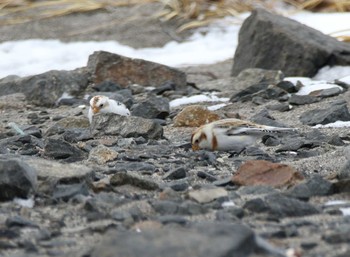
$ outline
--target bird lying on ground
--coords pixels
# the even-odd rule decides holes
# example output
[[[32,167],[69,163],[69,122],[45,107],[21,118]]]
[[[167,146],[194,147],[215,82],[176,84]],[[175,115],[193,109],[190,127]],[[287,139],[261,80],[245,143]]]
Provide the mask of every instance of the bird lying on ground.
[[[129,116],[130,112],[128,108],[122,103],[109,98],[105,96],[98,95],[93,97],[92,97],[90,101],[90,106],[88,114],[88,117],[91,125],[93,115],[97,114],[98,113],[114,113],[123,116]]]
[[[232,151],[241,152],[245,148],[254,144],[258,138],[260,138],[264,135],[286,133],[296,131],[294,128],[287,128],[268,126],[258,124],[248,121],[236,119],[232,118],[233,119],[225,119],[212,122],[204,125],[198,128],[192,133],[191,142],[193,150],[208,149],[206,150]]]

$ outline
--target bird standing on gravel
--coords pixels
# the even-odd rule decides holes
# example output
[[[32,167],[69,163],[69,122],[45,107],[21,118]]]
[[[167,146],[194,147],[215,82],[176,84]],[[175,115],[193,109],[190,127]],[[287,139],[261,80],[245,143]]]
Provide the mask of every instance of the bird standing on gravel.
[[[293,128],[287,128],[268,126],[257,124],[252,122],[231,118],[233,119],[225,119],[216,121],[202,126],[198,128],[192,133],[191,142],[193,150],[205,149],[210,150],[228,151],[232,150],[239,152],[245,148],[255,143],[257,139],[264,135],[277,134],[288,132],[297,131]]]
[[[123,116],[129,116],[130,112],[128,108],[122,103],[109,98],[105,96],[98,95],[93,97],[92,97],[90,101],[90,106],[88,114],[88,117],[91,125],[93,115],[97,114],[98,113],[114,113]]]

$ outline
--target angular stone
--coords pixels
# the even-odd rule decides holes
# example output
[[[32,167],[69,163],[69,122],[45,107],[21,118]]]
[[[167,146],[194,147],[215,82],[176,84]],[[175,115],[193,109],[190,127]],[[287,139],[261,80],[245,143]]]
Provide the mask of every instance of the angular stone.
[[[300,76],[313,77],[320,68],[326,65],[350,65],[350,46],[318,31],[301,24],[298,22],[266,11],[262,9],[257,9],[246,19],[241,27],[239,35],[239,43],[235,53],[232,71],[233,77],[246,68],[259,68],[275,70],[282,70],[286,76]]]
[[[83,69],[77,69],[73,71],[49,71],[42,74],[27,77],[7,82],[0,82],[0,95],[6,95],[16,93],[23,93],[28,101],[33,104],[40,106],[53,106],[64,93],[77,96],[85,90],[89,83],[88,79],[89,77],[87,71]]]
[[[61,185],[58,185],[54,188],[52,197],[53,197],[54,200],[60,200],[67,201],[71,199],[73,197],[80,194],[85,196],[89,194],[89,192],[87,184],[84,182],[76,184]]]
[[[150,163],[138,161],[136,162],[118,162],[113,169],[113,171],[121,172],[122,170],[123,172],[130,171],[136,171],[142,173],[148,173],[148,174],[156,172],[157,168],[157,167]]]
[[[181,179],[186,177],[186,169],[184,167],[180,167],[178,168],[177,168],[173,170],[169,171],[164,175],[163,179],[168,180],[168,179],[172,180]]]
[[[102,114],[94,115],[91,126],[92,135],[95,136],[109,136],[107,135],[115,136],[119,135],[123,137],[143,137],[147,139],[160,139],[163,135],[163,129],[160,124],[152,120],[134,116],[122,116],[106,113],[108,114]]]
[[[85,157],[85,153],[81,150],[65,141],[58,139],[52,139],[50,138],[46,140],[46,143],[44,147],[44,155],[55,159],[62,160],[66,162],[73,162],[83,160]]]
[[[119,55],[103,51],[98,51],[89,56],[88,64],[87,66],[92,75],[93,82],[96,84],[108,80],[118,84],[125,88],[132,84],[138,84],[144,86],[151,86],[155,87],[162,86],[165,82],[170,81],[174,83],[177,88],[185,88],[187,84],[186,79],[186,74],[183,72],[167,66],[152,62],[147,61],[140,59],[134,59]]]
[[[103,145],[98,145],[98,146],[92,149],[89,154],[88,161],[96,163],[101,165],[114,160],[117,159],[119,153]]]
[[[253,160],[243,163],[239,168],[232,178],[232,182],[239,185],[250,186],[259,185],[263,185],[275,187],[288,187],[296,184],[300,182],[303,178],[302,174],[297,171],[292,167],[285,164],[275,163],[270,162],[262,160]]]
[[[204,222],[188,227],[172,227],[154,228],[143,230],[141,234],[130,231],[121,231],[115,230],[108,233],[101,241],[102,243],[94,248],[91,253],[91,257],[130,256],[140,256],[147,257],[162,256],[173,257],[206,256],[217,257],[230,256],[241,257],[248,256],[256,250],[256,245],[254,233],[250,228],[240,224],[234,224],[227,222]]]
[[[11,200],[16,197],[22,198],[26,198],[31,193],[35,192],[37,188],[37,174],[36,170],[25,162],[19,159],[11,158],[6,155],[1,155],[0,158],[0,201],[4,201]]]
[[[345,101],[341,100],[333,103],[328,108],[324,109],[317,109],[305,112],[300,116],[300,120],[303,124],[307,125],[312,126],[319,124],[326,124],[335,122],[339,120],[340,121],[350,121],[350,114],[347,105]]]
[[[333,185],[330,181],[325,180],[320,176],[319,175],[315,175],[305,182],[296,185],[287,191],[286,194],[289,196],[303,200],[307,200],[312,197],[315,196],[325,196],[330,195],[334,193]]]
[[[276,193],[276,194],[267,195],[266,197],[262,198],[256,198],[248,201],[244,204],[243,208],[253,212],[260,213],[266,213],[276,218],[295,217],[299,217],[316,214],[320,213],[320,210],[308,203]]]
[[[194,200],[199,203],[208,203],[213,201],[216,199],[223,197],[227,197],[228,196],[228,192],[223,188],[219,187],[217,188],[203,189],[190,191],[188,194],[189,198]]]
[[[170,109],[169,102],[168,98],[151,96],[144,100],[139,102],[132,106],[131,113],[132,111],[132,115],[151,119],[165,119],[168,115],[169,117]]]
[[[320,99],[315,96],[309,95],[297,95],[293,94],[288,100],[289,104],[296,105],[300,105],[311,104],[320,101]]]
[[[220,119],[220,116],[213,112],[202,106],[196,105],[192,105],[186,107],[179,113],[175,116],[174,121],[174,126],[177,127],[197,127]]]

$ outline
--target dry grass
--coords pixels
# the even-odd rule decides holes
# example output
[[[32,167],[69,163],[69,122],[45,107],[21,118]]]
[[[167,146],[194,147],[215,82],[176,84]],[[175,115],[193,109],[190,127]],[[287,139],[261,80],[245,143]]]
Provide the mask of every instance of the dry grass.
[[[0,25],[9,25],[23,23],[31,21],[54,17],[62,16],[74,13],[79,13],[100,10],[105,10],[112,7],[119,7],[154,2],[157,0],[47,0],[43,1],[37,0],[0,0]]]
[[[107,10],[112,7],[117,7],[155,2],[161,2],[164,6],[163,10],[156,15],[164,20],[179,19],[183,21],[183,25],[179,27],[179,32],[188,29],[206,25],[217,19],[227,16],[236,16],[240,13],[250,11],[257,7],[262,7],[271,10],[276,10],[277,5],[282,3],[293,6],[296,10],[300,10],[304,9],[314,11],[334,11],[341,12],[350,11],[350,0],[0,0],[0,25],[6,25],[22,23],[30,21],[66,15],[74,13],[88,12],[98,10]],[[350,40],[347,35],[341,38],[346,41]]]

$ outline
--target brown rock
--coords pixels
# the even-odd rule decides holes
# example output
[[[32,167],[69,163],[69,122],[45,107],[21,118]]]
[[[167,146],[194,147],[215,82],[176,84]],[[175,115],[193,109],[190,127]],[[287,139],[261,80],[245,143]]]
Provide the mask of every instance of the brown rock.
[[[248,186],[261,185],[265,185],[275,187],[289,187],[294,185],[304,179],[301,173],[297,171],[292,167],[285,164],[278,163],[274,163],[262,160],[252,160],[246,162],[239,167],[238,171],[234,175],[232,179],[233,183],[240,185]]]
[[[114,151],[114,150],[103,145],[98,145],[98,146],[94,148],[90,151],[88,161],[99,164],[101,165],[111,161],[114,161],[118,156],[118,152]]]
[[[139,59],[134,59],[103,51],[98,51],[90,55],[87,66],[92,75],[94,83],[100,83],[106,80],[109,80],[119,84],[123,87],[126,87],[132,84],[138,84],[144,86],[150,86],[157,87],[163,85],[165,82],[170,81],[174,83],[177,88],[184,88],[186,85],[186,74],[183,72],[173,68],[160,64]]]
[[[206,109],[205,107],[198,105],[191,105],[193,106],[188,106],[183,109],[174,119],[174,126],[177,127],[198,127],[200,126],[220,119],[219,115]]]

